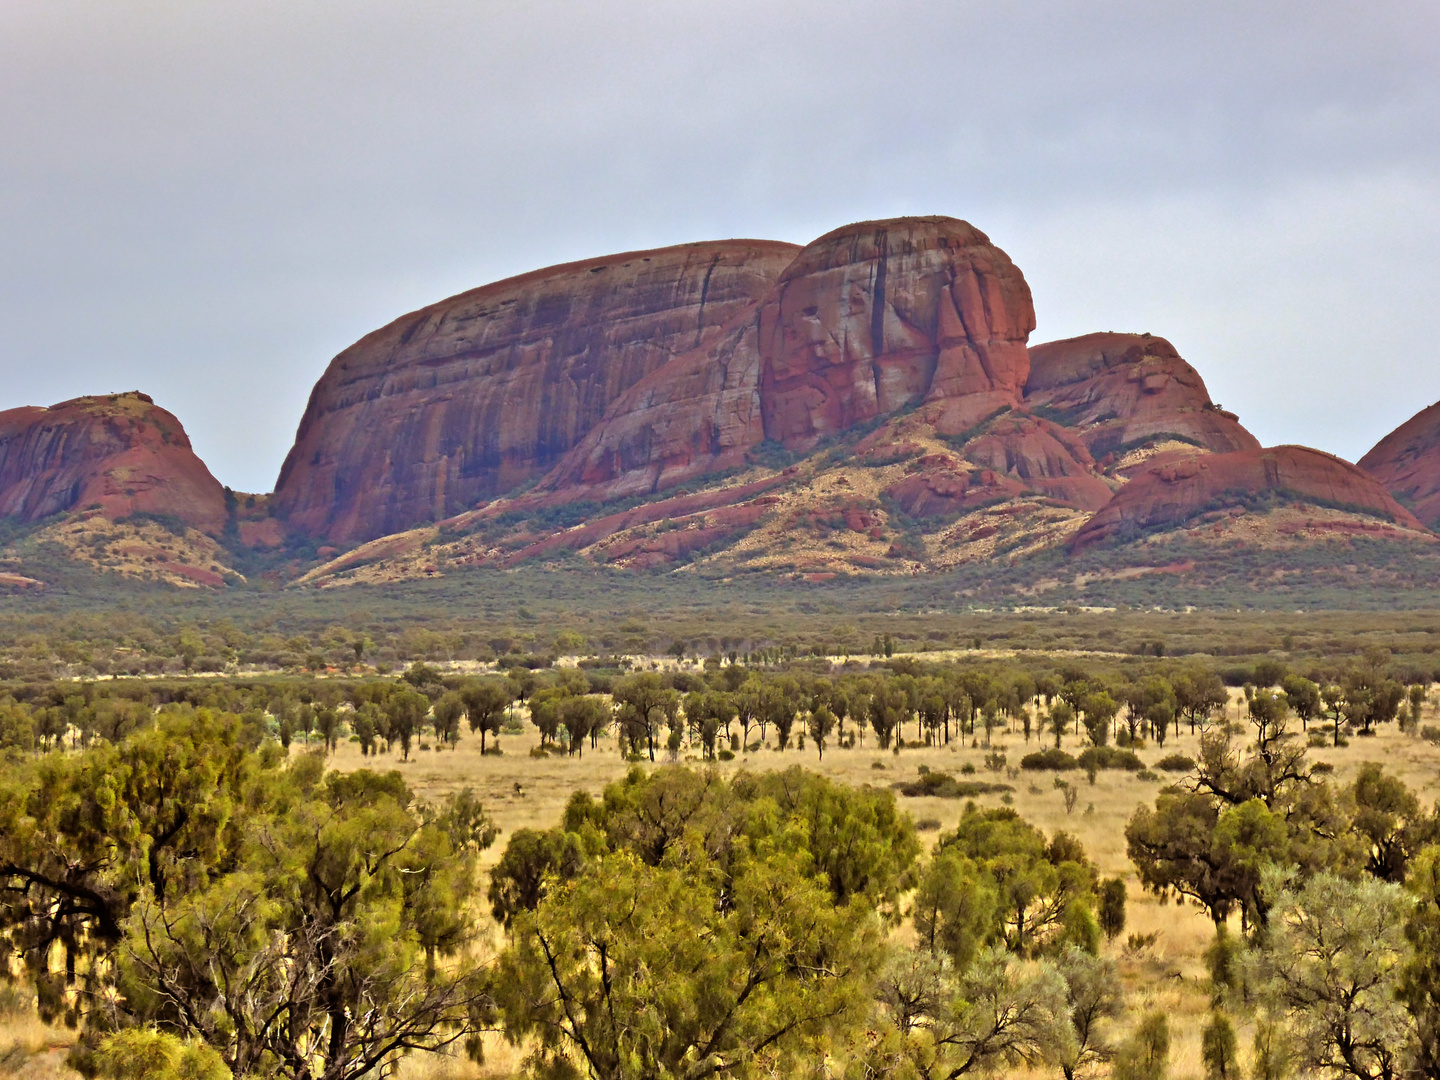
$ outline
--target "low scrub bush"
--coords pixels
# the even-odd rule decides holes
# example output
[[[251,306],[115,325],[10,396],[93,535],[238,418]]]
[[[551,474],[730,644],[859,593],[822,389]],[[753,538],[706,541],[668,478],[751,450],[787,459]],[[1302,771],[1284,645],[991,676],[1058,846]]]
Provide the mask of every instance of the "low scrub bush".
[[[1196,764],[1194,760],[1187,755],[1176,753],[1168,755],[1156,762],[1154,768],[1168,772],[1188,772],[1194,769]]]
[[[1025,770],[1075,770],[1080,768],[1080,763],[1075,757],[1062,750],[1054,748],[1049,748],[1045,750],[1034,752],[1024,755],[1021,760],[1021,768]]]
[[[898,781],[890,786],[907,797],[971,798],[981,795],[1013,791],[1010,785],[985,781],[959,780],[945,772],[930,771],[920,775],[914,782]]]
[[[1078,762],[1079,766],[1087,770],[1093,769],[1122,769],[1128,771],[1138,771],[1144,767],[1143,762],[1132,750],[1101,746],[1093,746],[1086,749],[1079,755]]]
[[[28,1015],[34,1010],[35,994],[24,986],[13,983],[5,984],[0,982],[0,1020],[8,1020]]]

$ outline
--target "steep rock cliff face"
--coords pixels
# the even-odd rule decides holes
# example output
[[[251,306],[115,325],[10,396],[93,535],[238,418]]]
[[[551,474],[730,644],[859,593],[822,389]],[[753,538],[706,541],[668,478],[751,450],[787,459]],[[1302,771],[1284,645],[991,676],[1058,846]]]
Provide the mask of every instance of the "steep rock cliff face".
[[[1359,460],[1358,466],[1380,481],[1392,495],[1410,507],[1421,521],[1431,528],[1440,528],[1440,402],[1423,410],[1385,437]]]
[[[1112,496],[1112,489],[1101,476],[1084,442],[1073,433],[1051,422],[1023,413],[1012,413],[998,418],[964,446],[964,455],[969,461],[1020,481],[1024,488],[1080,509],[1097,510],[1105,505]]]
[[[1269,449],[1218,454],[1198,454],[1152,467],[1138,474],[1077,532],[1071,546],[1079,549],[1117,537],[1182,525],[1207,511],[1230,505],[1244,506],[1257,500],[1293,501],[1352,510],[1416,532],[1423,528],[1418,520],[1385,491],[1377,481],[1357,467],[1324,452],[1297,446],[1283,446]]]
[[[759,358],[753,314],[744,317],[711,346],[681,356],[643,379],[617,400],[607,414],[543,481],[540,488],[558,500],[587,499],[598,501],[649,495],[701,477],[745,465],[748,452],[765,440],[758,391]]]
[[[98,506],[111,520],[143,512],[174,518],[215,537],[228,520],[223,489],[196,455],[179,420],[139,392],[73,399],[47,408],[27,407],[0,412],[0,515],[31,523],[61,512]]]
[[[925,403],[932,425],[943,434],[957,434],[998,410],[1018,404],[1029,366],[1024,341],[1035,323],[1030,293],[1018,268],[976,228],[954,218],[930,217],[859,223],[828,234],[801,250],[758,306],[710,346],[690,352],[647,376],[616,401],[604,418],[541,485],[548,491],[595,499],[642,495],[745,464],[747,452],[767,441],[804,453],[820,441],[908,406]]]
[[[956,434],[1006,405],[1018,405],[1030,364],[1024,343],[1036,324],[1030,290],[1017,266],[981,232],[965,222],[940,216],[860,223],[834,231],[808,245],[787,268],[759,311],[758,344],[761,355],[761,409],[766,437],[793,449],[806,451],[822,438],[920,401],[944,402],[935,419],[942,434]]]
[[[1097,333],[1043,344],[1029,349],[1030,365],[1025,390],[1026,407],[1077,431],[1096,459],[1148,442],[1176,439],[1216,453],[1260,450],[1260,443],[1229,413],[1216,409],[1200,376],[1166,339],[1147,334]]]
[[[625,254],[554,267],[476,289],[412,313],[369,335],[336,357],[314,390],[278,482],[272,506],[290,528],[339,542],[367,539],[464,511],[477,501],[502,494],[547,471],[589,431],[616,398],[675,357],[713,344],[731,321],[754,308],[798,250],[793,244],[740,240],[696,244]]]

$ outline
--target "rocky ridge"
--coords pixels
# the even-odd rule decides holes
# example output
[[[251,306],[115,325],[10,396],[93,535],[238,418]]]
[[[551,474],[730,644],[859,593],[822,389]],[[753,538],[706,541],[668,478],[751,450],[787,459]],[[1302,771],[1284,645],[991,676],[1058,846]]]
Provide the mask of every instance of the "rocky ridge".
[[[519,487],[549,470],[597,423],[616,399],[656,370],[719,339],[733,320],[751,311],[799,249],[778,242],[735,240],[627,253],[553,267],[479,288],[403,316],[337,355],[315,387],[276,486],[272,507],[291,529],[336,543],[352,543],[447,517]]]
[[[1240,425],[1236,416],[1219,408],[1211,400],[1201,376],[1166,339],[1149,334],[1124,334],[1107,332],[1047,343],[1030,349],[1030,371],[1025,387],[1025,403],[1033,412],[1082,431],[1085,444],[1095,458],[1114,460],[1137,448],[1174,440],[1215,453],[1260,449],[1260,443]]]
[[[1440,402],[1423,410],[1386,436],[1356,463],[1381,483],[1398,500],[1413,511],[1417,518],[1429,528],[1440,529]]]
[[[228,518],[223,488],[195,454],[181,423],[144,393],[132,392],[74,399],[45,408],[26,407],[0,412],[0,515],[28,525],[67,511],[96,509],[111,520],[141,514],[171,518],[210,536],[219,536]]]
[[[1157,464],[1138,473],[1075,535],[1071,546],[1076,549],[1185,524],[1205,514],[1226,514],[1231,510],[1278,504],[1300,504],[1349,511],[1372,519],[1374,532],[1424,532],[1422,524],[1364,471],[1334,456],[1305,447],[1283,446],[1267,449],[1189,456]]]
[[[1117,565],[1151,559],[1154,538],[1174,534],[1198,542],[1280,548],[1363,536],[1432,542],[1423,525],[1367,474],[1327,454],[1292,446],[1264,450],[1233,414],[1214,403],[1200,375],[1164,337],[1108,332],[1028,346],[1036,317],[1022,272],[982,232],[956,218],[928,217],[857,223],[800,246],[747,240],[685,245],[567,264],[485,286],[404,316],[337,355],[314,390],[273,496],[229,496],[203,469],[175,420],[139,394],[76,402],[0,415],[0,505],[23,521],[57,518],[76,554],[99,567],[180,583],[215,585],[231,579],[217,535],[231,552],[270,552],[267,575],[322,586],[442,575],[464,567],[572,561],[625,569],[785,576],[819,582],[838,576],[907,575],[1123,547]],[[1440,416],[1421,425],[1393,457],[1421,479],[1392,475],[1401,503],[1422,500],[1426,447],[1440,436]],[[199,540],[182,560],[164,537],[122,536],[113,521],[143,511],[188,526]],[[1179,573],[1184,558],[1142,572]]]
[[[1083,547],[1140,531],[1180,528],[1223,496],[1254,504],[1283,494],[1349,529],[1373,520],[1410,535],[1419,525],[1353,466],[1319,453],[1287,448],[1265,452],[1236,417],[1213,403],[1201,377],[1167,340],[1150,334],[1098,333],[1026,348],[1035,321],[1029,290],[1019,269],[977,229],[952,218],[913,218],[861,223],[831,232],[798,252],[765,294],[706,344],[673,357],[617,397],[597,422],[530,492],[503,498],[440,523],[379,539],[310,574],[307,581],[383,580],[474,564],[508,565],[575,554],[609,566],[783,572],[819,580],[838,574],[912,574],[1000,556],[1012,560],[1074,539]],[[566,505],[598,507],[572,527],[549,525]],[[1156,488],[1176,471],[1217,481]]]

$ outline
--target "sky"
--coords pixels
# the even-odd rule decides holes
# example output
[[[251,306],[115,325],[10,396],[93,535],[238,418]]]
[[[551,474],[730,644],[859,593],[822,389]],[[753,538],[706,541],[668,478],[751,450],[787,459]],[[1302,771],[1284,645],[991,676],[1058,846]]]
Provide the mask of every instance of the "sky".
[[[1264,444],[1302,442],[1352,459],[1440,394],[1440,13],[1434,0],[1007,3],[1003,0],[638,2],[283,0],[5,0],[0,26],[0,409],[139,388],[179,416],[212,473],[238,491],[270,491],[311,389],[334,353],[396,316],[470,287],[552,263],[693,240],[755,236],[803,243],[852,220],[939,213],[972,221],[1017,262],[1033,288],[1039,323],[1033,343],[1098,330],[1147,331],[1168,337]]]

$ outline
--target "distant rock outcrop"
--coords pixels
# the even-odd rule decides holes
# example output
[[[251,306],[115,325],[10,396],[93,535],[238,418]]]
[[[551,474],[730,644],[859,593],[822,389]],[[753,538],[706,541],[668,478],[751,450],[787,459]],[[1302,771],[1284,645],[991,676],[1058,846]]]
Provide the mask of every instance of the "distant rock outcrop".
[[[479,501],[502,495],[547,471],[589,431],[618,397],[676,357],[713,344],[735,318],[751,311],[799,249],[783,242],[733,240],[614,255],[545,269],[472,290],[410,314],[361,339],[334,359],[314,390],[278,482],[271,508],[291,529],[342,543],[368,539],[464,511]]]
[[[1369,539],[1440,561],[1440,499],[1440,404],[1419,413],[1354,465],[1306,447],[1262,448],[1168,341],[1150,334],[1098,333],[1027,347],[1036,319],[1025,276],[983,232],[954,217],[908,217],[846,225],[804,246],[749,239],[692,244],[568,263],[484,286],[401,317],[338,354],[315,386],[272,495],[226,492],[194,454],[179,421],[138,393],[0,412],[0,516],[30,522],[77,510],[7,546],[7,588],[30,579],[12,572],[60,546],[95,569],[179,585],[216,587],[240,581],[239,570],[302,585],[383,584],[477,567],[574,558],[617,568],[694,567],[717,576],[763,573],[814,583],[841,577],[1020,568],[1034,554],[1146,537],[1129,549],[1076,560],[1075,589],[1102,573],[1168,573],[1205,559],[1156,551],[1166,542],[1144,534],[1181,530],[1179,547],[1223,553]],[[1053,560],[1040,560],[1027,596],[1062,587]],[[1280,556],[1283,578],[1298,560]]]
[[[195,454],[180,422],[146,395],[136,392],[74,399],[46,408],[26,407],[0,412],[0,516],[31,523],[65,511],[97,508],[111,520],[141,513],[173,519],[213,536],[219,535],[227,522],[224,489]]]
[[[1363,470],[1334,456],[1305,447],[1283,446],[1269,449],[1218,454],[1197,454],[1148,468],[1129,481],[1104,508],[1082,527],[1071,543],[1075,549],[1152,530],[1179,527],[1207,511],[1235,504],[1293,501],[1353,511],[1386,521],[1402,528],[1421,531],[1423,525]]]
[[[902,408],[927,403],[936,431],[955,436],[1000,409],[1019,405],[1029,363],[1024,343],[1035,322],[1030,292],[1019,269],[975,227],[950,217],[918,217],[859,223],[830,233],[800,251],[758,305],[712,345],[682,356],[650,374],[617,400],[605,417],[542,483],[546,490],[600,499],[644,495],[745,464],[747,452],[767,441],[797,453]]]
[[[344,545],[447,519],[491,497],[512,497],[507,506],[520,514],[560,503],[651,499],[761,464],[795,460],[862,431],[868,460],[895,460],[899,445],[927,444],[931,455],[882,489],[902,513],[929,520],[1012,499],[1045,500],[1093,513],[1154,453],[1259,451],[1258,441],[1212,401],[1200,377],[1166,340],[1146,334],[1094,334],[1026,349],[1036,316],[1022,271],[977,228],[951,217],[912,217],[849,224],[801,248],[752,240],[694,245],[570,264],[487,286],[399,319],[339,355],[316,387],[269,509],[291,529]]]
[[[1232,414],[1216,408],[1200,376],[1166,339],[1148,334],[1096,333],[1038,345],[1029,349],[1030,367],[1025,389],[1026,407],[1077,432],[1097,459],[1149,442],[1175,439],[1215,453],[1260,449],[1260,444]]]
[[[856,224],[829,233],[805,247],[786,270],[758,311],[761,409],[766,437],[793,449],[808,450],[820,440],[921,401],[943,402],[935,421],[941,434],[956,435],[1003,407],[1018,405],[1030,366],[1025,344],[1036,323],[1030,291],[1020,270],[984,234],[966,222],[944,217],[914,217]]]
[[[1374,477],[1395,497],[1410,508],[1423,523],[1432,528],[1440,528],[1440,402],[1421,411],[1385,437],[1357,462],[1359,466]]]

